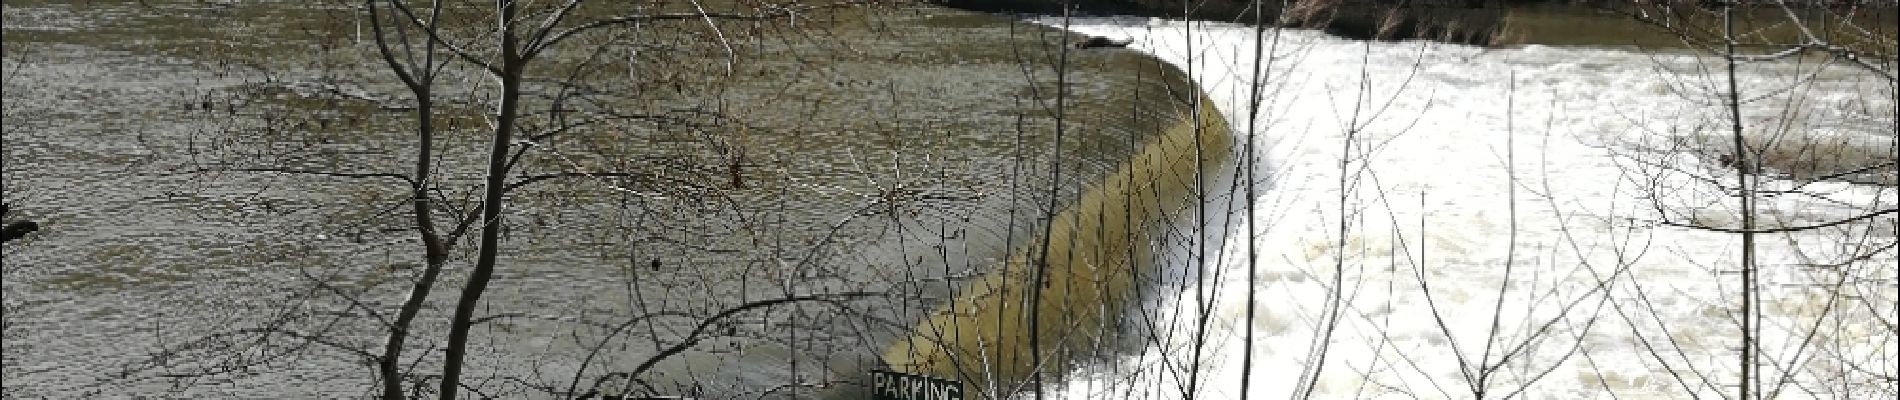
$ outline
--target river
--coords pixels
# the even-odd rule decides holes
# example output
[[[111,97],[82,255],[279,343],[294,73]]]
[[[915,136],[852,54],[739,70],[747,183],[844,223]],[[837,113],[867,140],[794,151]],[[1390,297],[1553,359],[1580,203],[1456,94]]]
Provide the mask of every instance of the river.
[[[1073,37],[1030,21],[922,6],[814,13],[797,26],[662,24],[606,52],[616,61],[587,70],[607,111],[667,114],[669,123],[607,122],[547,143],[525,172],[638,170],[652,180],[591,178],[533,187],[512,197],[502,266],[482,308],[469,375],[478,395],[557,398],[593,387],[642,389],[612,378],[687,337],[702,319],[745,302],[812,293],[840,299],[735,315],[640,379],[649,393],[720,398],[855,396],[870,370],[920,352],[902,347],[969,300],[974,287],[1007,287],[1025,278],[1001,265],[1031,265],[1048,218],[1063,243],[1113,243],[1117,235],[1135,245],[1059,254],[1131,270],[1124,294],[1066,297],[1041,318],[1083,326],[1074,344],[1046,344],[1063,366],[1040,382],[1051,394],[1073,398],[1281,397],[1301,388],[1330,309],[1340,311],[1314,397],[1469,397],[1459,356],[1484,354],[1487,332],[1512,332],[1493,342],[1515,350],[1491,385],[1535,397],[1673,397],[1727,393],[1730,275],[1712,270],[1736,257],[1733,237],[1655,225],[1661,215],[1729,224],[1723,195],[1693,179],[1724,176],[1708,137],[1721,114],[1694,97],[1707,61],[1676,51],[1581,43],[1486,48],[1425,42],[1360,42],[1302,29],[1281,31],[1265,79],[1252,79],[1254,30],[1240,25],[1126,18],[1078,19],[1069,30],[1133,41],[1131,49],[1062,49]],[[361,9],[324,3],[151,1],[138,3],[9,2],[5,4],[5,197],[19,215],[41,221],[44,231],[4,249],[6,397],[332,398],[369,396],[374,375],[350,349],[373,349],[421,261],[398,183],[201,169],[254,164],[404,174],[414,144],[401,89],[375,59]],[[1816,235],[1783,235],[1765,251],[1773,287],[1768,346],[1801,361],[1789,380],[1810,397],[1875,395],[1892,390],[1895,286],[1894,263],[1892,213]],[[1844,65],[1786,62],[1745,70],[1748,87],[1798,86],[1802,103],[1752,102],[1749,126],[1783,127],[1846,149],[1892,149],[1893,85]],[[445,204],[464,206],[479,187],[484,83],[474,71],[451,69],[440,185]],[[1767,186],[1815,194],[1773,198],[1779,225],[1797,225],[1895,207],[1892,186],[1769,179]],[[1191,155],[1204,161],[1132,166],[1198,106],[1211,106],[1230,127]],[[441,332],[472,251],[461,250],[417,331]],[[421,380],[439,363],[439,335],[420,335],[408,353]],[[1093,190],[1136,192],[1172,181],[1174,201],[1124,194],[1122,207],[1085,200]],[[211,335],[259,327],[324,337],[322,342],[256,334],[197,342]],[[556,52],[544,80],[591,55]],[[1218,148],[1252,149],[1257,163],[1216,156]],[[1267,88],[1259,119],[1248,113],[1254,85]],[[964,364],[948,374],[1021,371]],[[1836,270],[1800,266],[1868,255]],[[1113,233],[1110,217],[1148,220]],[[965,337],[1018,337],[1020,326]],[[1051,99],[1060,78],[1069,97],[1059,108]],[[1061,282],[1125,279],[1114,272]],[[1849,290],[1812,291],[1816,281]]]

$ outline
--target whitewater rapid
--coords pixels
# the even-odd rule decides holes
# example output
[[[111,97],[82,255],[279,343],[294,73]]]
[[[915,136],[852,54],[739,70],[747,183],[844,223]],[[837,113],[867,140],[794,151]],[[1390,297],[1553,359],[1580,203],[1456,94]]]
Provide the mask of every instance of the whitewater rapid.
[[[1243,25],[1112,18],[1071,20],[1065,28],[1079,33],[1133,41],[1131,46],[1187,70],[1237,130],[1237,149],[1253,145],[1254,219],[1248,224],[1245,206],[1216,204],[1228,231],[1202,265],[1177,248],[1175,274],[1206,268],[1199,285],[1176,285],[1134,317],[1156,328],[1146,349],[1068,374],[1053,390],[1067,398],[1280,398],[1297,395],[1310,380],[1313,398],[1462,398],[1519,395],[1535,398],[1673,398],[1732,394],[1738,370],[1738,235],[1663,225],[1662,221],[1736,227],[1736,201],[1718,186],[1737,177],[1719,162],[1721,147],[1683,145],[1725,136],[1726,115],[1711,95],[1723,88],[1716,58],[1632,50],[1533,46],[1493,49],[1425,42],[1359,42],[1302,30],[1268,32],[1269,57],[1255,57],[1256,31]],[[1858,397],[1893,389],[1875,377],[1895,375],[1896,343],[1894,213],[1824,229],[1764,237],[1760,254],[1763,368],[1775,374],[1763,386],[1790,397]],[[1790,62],[1748,66],[1739,82],[1761,100],[1743,106],[1746,126],[1892,147],[1893,86],[1849,66]],[[1763,186],[1799,194],[1764,197],[1760,205],[1774,226],[1801,226],[1895,208],[1893,187],[1764,179]],[[1262,88],[1257,119],[1249,114],[1254,87]],[[1342,306],[1327,338],[1333,296]],[[1846,267],[1814,267],[1852,258]],[[1246,314],[1250,287],[1255,312]]]

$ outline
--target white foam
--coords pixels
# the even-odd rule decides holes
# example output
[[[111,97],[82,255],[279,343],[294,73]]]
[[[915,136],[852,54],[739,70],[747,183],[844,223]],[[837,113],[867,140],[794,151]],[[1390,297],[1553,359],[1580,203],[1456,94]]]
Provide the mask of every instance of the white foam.
[[[1691,174],[1734,183],[1734,172],[1705,160],[1713,154],[1657,150],[1691,135],[1720,135],[1728,124],[1718,105],[1688,100],[1724,86],[1692,74],[1715,61],[1690,56],[1536,46],[1500,50],[1421,42],[1364,43],[1301,30],[1283,31],[1268,75],[1257,132],[1247,137],[1247,109],[1255,57],[1253,28],[1231,24],[1076,20],[1068,30],[1120,39],[1188,71],[1225,113],[1243,138],[1261,147],[1255,235],[1227,234],[1224,250],[1208,266],[1221,274],[1209,298],[1189,290],[1149,307],[1166,331],[1143,354],[1088,368],[1061,385],[1061,394],[1080,398],[1240,398],[1242,354],[1252,351],[1250,395],[1279,399],[1296,393],[1323,328],[1336,267],[1343,267],[1343,309],[1315,389],[1315,397],[1473,398],[1456,353],[1479,363],[1495,317],[1501,338],[1489,351],[1492,364],[1521,343],[1531,343],[1489,377],[1488,398],[1516,391],[1534,398],[1625,397],[1733,394],[1739,328],[1728,313],[1736,308],[1739,276],[1713,271],[1735,266],[1740,256],[1738,236],[1656,225],[1659,217],[1734,225],[1735,201]],[[1837,231],[1765,236],[1760,254],[1765,358],[1794,369],[1783,396],[1853,397],[1893,383],[1864,382],[1863,367],[1892,376],[1900,344],[1876,320],[1895,321],[1894,251],[1890,249],[1845,270],[1792,266],[1837,261],[1856,248],[1842,237],[1892,244],[1894,213]],[[1744,107],[1751,128],[1789,121],[1802,133],[1891,137],[1893,93],[1845,66],[1825,68],[1801,105],[1766,100]],[[1896,207],[1895,190],[1835,183],[1800,186],[1810,194],[1765,198],[1762,207],[1796,225]],[[1787,87],[1813,65],[1776,64],[1745,68],[1742,88]],[[1795,284],[1835,280],[1843,270],[1860,298],[1831,297]],[[1244,319],[1248,244],[1258,251],[1255,318]],[[1196,306],[1202,297],[1212,299],[1211,320],[1195,363]],[[1825,313],[1827,328],[1801,347],[1811,325]],[[1350,153],[1346,187],[1342,192],[1340,160]],[[1341,192],[1346,194],[1347,228],[1341,238]],[[1251,345],[1241,335],[1249,322],[1257,329]],[[1794,188],[1794,183],[1769,181],[1769,188]],[[1866,365],[1847,367],[1842,358],[1858,358]],[[1499,301],[1508,264],[1511,284]],[[1820,312],[1830,299],[1840,301],[1831,313]],[[1803,109],[1796,119],[1775,111]],[[1195,390],[1185,383],[1197,368]],[[1513,148],[1515,172],[1506,166]],[[1245,232],[1237,215],[1233,232]]]

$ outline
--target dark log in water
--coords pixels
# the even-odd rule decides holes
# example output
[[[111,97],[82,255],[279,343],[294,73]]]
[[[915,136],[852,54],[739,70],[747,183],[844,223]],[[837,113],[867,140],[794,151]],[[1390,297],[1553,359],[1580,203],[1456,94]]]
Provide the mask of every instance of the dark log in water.
[[[10,241],[21,238],[30,233],[38,230],[38,224],[32,221],[21,221],[7,224],[0,232],[0,243],[10,242]]]
[[[38,224],[32,221],[20,221],[6,224],[4,228],[0,228],[0,243],[10,242],[10,241],[21,238],[30,233],[38,230]],[[0,218],[10,214],[10,206],[0,205]]]
[[[1092,36],[1072,43],[1071,47],[1078,49],[1105,48],[1120,48],[1128,46],[1132,41],[1126,40],[1117,40],[1096,36]]]

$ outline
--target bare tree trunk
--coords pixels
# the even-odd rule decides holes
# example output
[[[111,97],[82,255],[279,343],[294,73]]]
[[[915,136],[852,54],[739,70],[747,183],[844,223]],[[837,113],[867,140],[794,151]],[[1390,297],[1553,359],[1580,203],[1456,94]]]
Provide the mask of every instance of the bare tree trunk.
[[[1053,151],[1050,164],[1052,168],[1048,203],[1044,213],[1045,224],[1042,235],[1041,250],[1036,262],[1030,289],[1030,300],[1028,304],[1028,331],[1030,363],[1029,379],[1034,399],[1040,400],[1044,398],[1042,374],[1041,329],[1040,325],[1043,290],[1048,284],[1049,255],[1052,243],[1056,238],[1050,237],[1055,227],[1061,188],[1063,144],[1066,127],[1067,73],[1069,52],[1072,47],[1064,45],[1058,49],[1058,60],[1055,68],[1056,82]],[[1071,23],[1068,8],[1065,4],[1062,19],[1062,28],[1066,31]]]
[[[482,235],[476,263],[470,274],[457,303],[450,329],[439,396],[445,400],[456,398],[468,340],[468,333],[475,310],[493,274],[498,253],[503,196],[507,190],[506,179],[510,149],[518,110],[523,62],[518,46],[515,28],[516,8],[512,0],[497,0],[501,62],[496,74],[501,84],[501,95],[491,147],[485,185],[482,215]]]
[[[1243,326],[1244,326],[1241,368],[1238,392],[1244,397],[1250,393],[1254,351],[1256,306],[1257,302],[1259,257],[1256,240],[1257,203],[1258,195],[1255,173],[1257,160],[1255,145],[1258,133],[1261,103],[1267,74],[1271,74],[1272,52],[1277,51],[1280,29],[1277,24],[1281,18],[1281,11],[1286,9],[1286,1],[1282,0],[1270,20],[1263,17],[1266,2],[1258,2],[1253,11],[1254,39],[1254,54],[1248,102],[1248,119],[1242,157],[1246,204],[1245,219],[1247,284]],[[1264,44],[1267,32],[1266,25],[1269,21],[1276,23],[1272,35],[1273,45],[1269,47]]]
[[[439,277],[441,269],[447,260],[447,251],[442,240],[435,230],[431,215],[432,207],[427,193],[432,145],[431,103],[427,97],[429,92],[425,89],[418,93],[418,109],[420,145],[416,166],[416,183],[413,189],[413,209],[418,231],[425,248],[425,270],[413,285],[391,326],[379,366],[379,372],[384,382],[384,398],[389,399],[402,399],[399,367],[401,360],[400,355],[411,325]]]
[[[1737,81],[1736,43],[1734,20],[1734,4],[1726,1],[1723,6],[1724,31],[1723,36],[1725,50],[1723,56],[1725,61],[1728,90],[1726,98],[1730,120],[1734,154],[1741,208],[1741,221],[1742,249],[1740,271],[1742,278],[1742,330],[1740,400],[1752,399],[1753,389],[1755,334],[1753,321],[1755,305],[1754,257],[1755,253],[1754,194],[1750,186],[1751,166],[1759,163],[1749,155],[1745,142],[1739,106],[1740,99]]]
[[[401,368],[401,355],[414,320],[433,288],[447,259],[447,246],[439,235],[433,220],[433,205],[428,191],[432,177],[431,161],[433,157],[433,111],[432,92],[434,76],[435,22],[440,9],[439,4],[431,7],[430,21],[421,29],[426,30],[422,64],[419,68],[412,57],[407,64],[399,61],[389,47],[374,0],[366,0],[364,6],[370,12],[371,26],[382,59],[411,92],[416,101],[416,111],[418,144],[410,194],[415,227],[425,249],[425,269],[414,283],[389,328],[377,368],[384,399],[404,399]],[[398,24],[398,39],[403,47],[411,46],[407,36]]]

